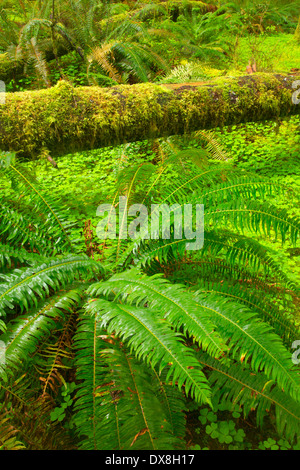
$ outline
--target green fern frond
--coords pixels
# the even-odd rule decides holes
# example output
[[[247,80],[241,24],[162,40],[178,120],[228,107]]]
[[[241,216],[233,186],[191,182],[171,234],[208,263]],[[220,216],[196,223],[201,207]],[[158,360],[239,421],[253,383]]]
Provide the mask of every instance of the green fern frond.
[[[20,32],[19,41],[19,43],[20,47],[24,47],[26,44],[29,38],[31,38],[35,36],[34,32],[38,30],[43,27],[46,28],[51,28],[52,23],[50,20],[42,18],[34,18],[30,20],[22,27],[22,28]]]
[[[151,163],[144,163],[137,165],[122,170],[117,174],[116,188],[119,195],[126,196],[128,203],[132,203],[137,201],[137,194],[139,194],[139,191],[158,169]]]
[[[112,356],[115,373],[115,381],[116,389],[122,390],[122,397],[119,401],[117,406],[120,407],[126,403],[126,407],[130,412],[126,419],[126,423],[120,419],[120,437],[123,444],[121,448],[134,450],[151,449],[156,450],[183,449],[184,425],[183,402],[180,397],[179,393],[171,395],[174,388],[169,385],[161,384],[161,380],[155,380],[155,372],[146,368],[144,364],[138,362],[122,349],[118,354],[113,354]],[[175,422],[178,427],[175,429]],[[164,392],[162,397],[162,387]],[[178,416],[175,415],[177,410]]]
[[[114,269],[121,270],[128,268],[133,263],[140,268],[144,268],[151,265],[154,261],[158,261],[160,263],[170,262],[184,257],[186,250],[186,239],[173,239],[145,240],[142,238],[134,241],[127,247],[114,265]]]
[[[299,402],[296,402],[276,386],[267,377],[262,374],[255,374],[238,363],[233,363],[227,366],[203,354],[199,354],[199,361],[203,367],[212,371],[209,375],[209,381],[215,394],[220,393],[223,400],[230,400],[232,403],[239,404],[243,407],[244,415],[247,416],[252,410],[256,410],[256,418],[258,426],[262,426],[264,419],[272,408],[275,408],[276,423],[277,431],[281,434],[292,440],[299,435],[300,427],[300,409]]]
[[[31,355],[35,352],[38,344],[41,340],[45,341],[56,327],[56,322],[64,317],[64,312],[68,312],[76,305],[80,305],[83,301],[83,293],[79,290],[70,290],[49,298],[25,316],[20,316],[13,320],[7,324],[7,331],[1,336],[1,340],[5,345],[5,363],[0,365],[1,377],[5,377],[10,376],[24,367],[30,360]]]
[[[118,259],[121,248],[122,241],[123,237],[123,233],[126,222],[126,218],[129,204],[133,203],[135,198],[138,191],[139,186],[142,187],[143,183],[148,180],[151,176],[156,170],[154,164],[141,164],[125,170],[121,170],[118,175],[116,186],[117,192],[115,196],[115,200],[119,194],[119,196],[126,196],[126,200],[123,214],[122,218],[119,222],[119,232],[120,236],[118,242],[116,252],[116,258]]]
[[[165,449],[182,448],[184,432],[184,404],[180,395],[174,392],[174,388],[162,382],[156,371],[151,372],[145,365],[132,358],[121,343],[113,336],[106,333],[94,316],[85,315],[81,318],[75,341],[76,353],[77,376],[81,381],[76,394],[75,411],[75,420],[77,431],[80,437],[80,449],[116,449],[120,450],[129,449],[135,450],[146,449]]]
[[[168,371],[167,380],[171,380],[172,385],[176,383],[179,389],[184,385],[186,394],[190,393],[196,401],[210,403],[210,391],[207,385],[205,376],[198,370],[191,350],[182,344],[182,340],[178,333],[174,334],[166,321],[162,319],[159,322],[159,314],[156,309],[144,308],[128,305],[123,305],[101,299],[97,299],[89,303],[88,311],[98,316],[97,319],[108,332],[116,334],[121,340],[126,342],[139,360],[143,360],[153,368],[159,366],[159,372],[168,366]]]
[[[115,275],[105,282],[92,285],[89,290],[90,295],[97,296],[101,294],[110,297],[114,295],[117,301],[119,297],[127,303],[139,306],[144,306],[145,304],[150,308],[164,313],[163,317],[175,327],[177,331],[182,331],[186,334],[188,334],[213,356],[217,357],[224,353],[226,347],[221,338],[215,332],[215,327],[206,312],[201,310],[184,287],[178,284],[171,284],[160,276],[153,276],[149,278],[136,270],[132,269],[124,273]]]
[[[5,245],[0,242],[0,266],[3,273],[10,269],[19,265],[28,265],[32,266],[41,263],[42,261],[46,261],[46,257],[44,258],[40,255],[36,253],[31,253],[27,251],[23,248],[14,248],[9,245]]]
[[[199,258],[208,254],[211,256],[220,257],[223,255],[225,260],[232,265],[237,265],[241,267],[247,267],[247,271],[253,270],[252,277],[262,273],[269,278],[270,282],[278,282],[288,289],[299,292],[299,286],[283,270],[280,265],[275,259],[276,252],[264,246],[254,239],[225,230],[212,230],[204,233],[204,243],[202,249],[198,254]]]
[[[254,312],[240,305],[229,301],[213,293],[206,296],[202,294],[195,295],[200,306],[210,312],[212,321],[216,323],[218,332],[227,343],[230,350],[230,355],[238,360],[249,361],[252,370],[256,372],[263,371],[267,377],[277,383],[280,388],[281,388],[295,400],[300,400],[300,381],[299,374],[296,367],[291,362],[291,354],[284,346],[280,337],[274,333],[273,329],[268,324],[261,321]]]
[[[122,42],[117,42],[112,49],[114,51],[115,55],[119,55],[122,59],[121,65],[124,70],[130,72],[141,82],[148,82],[149,78],[150,68],[152,64],[163,70],[167,70],[168,67],[164,60],[157,54],[156,54],[146,46],[138,43],[131,42],[127,42],[121,43]]]
[[[66,250],[67,248],[71,249],[72,245],[67,232],[69,225],[67,222],[67,215],[66,210],[59,207],[57,201],[53,198],[40,187],[33,177],[23,166],[18,163],[8,162],[6,161],[2,163],[2,171],[7,177],[11,179],[14,188],[23,193],[30,198],[31,210],[34,209],[34,214],[40,214],[41,220],[42,218],[39,228],[43,233],[54,240],[57,240],[58,248]]]
[[[197,256],[190,256],[186,250],[186,238],[174,239],[171,232],[170,239],[148,240],[138,239],[131,243],[129,247],[123,252],[119,260],[120,265],[126,266],[133,261],[135,265],[142,267],[148,266],[155,260],[164,263],[180,260],[192,264],[197,261],[200,268],[201,260],[203,260],[202,268],[205,269],[206,262],[210,260],[216,262],[220,268],[220,262],[223,262],[222,267],[228,269],[232,268],[232,276],[235,269],[240,277],[246,277],[257,278],[260,284],[264,286],[266,290],[271,288],[271,284],[278,284],[282,289],[293,290],[298,296],[299,291],[299,287],[293,279],[282,269],[280,264],[274,260],[276,253],[269,248],[267,248],[257,241],[251,238],[226,230],[217,230],[204,231],[204,240],[202,249],[197,252]]]
[[[257,176],[244,174],[233,178],[227,175],[226,181],[215,185],[211,188],[202,189],[194,194],[191,201],[192,202],[199,196],[198,203],[203,203],[207,207],[211,207],[218,206],[219,204],[233,199],[238,200],[249,199],[262,200],[275,194],[276,193],[284,193],[284,187],[273,181],[269,181]]]
[[[196,165],[188,165],[183,169],[181,165],[177,167],[176,178],[170,185],[164,185],[162,196],[159,201],[160,204],[165,203],[183,203],[187,201],[187,196],[189,196],[188,202],[195,202],[201,198],[201,189],[206,190],[208,185],[227,179],[230,175],[234,175],[237,171],[235,169],[225,164],[220,163],[220,164],[199,170]],[[195,199],[193,197],[193,193],[197,191]],[[172,160],[176,159],[176,154],[172,159]]]
[[[16,434],[18,434],[18,430],[13,427],[10,423],[8,413],[0,410],[0,450],[20,450],[25,449],[25,445],[17,439]]]
[[[49,254],[53,251],[53,249],[45,237],[44,231],[37,231],[35,227],[32,223],[32,218],[27,213],[21,213],[13,208],[12,205],[2,201],[0,209],[0,230],[1,242],[16,248],[20,246],[25,247],[32,252],[37,252],[44,255]]]
[[[253,200],[248,201],[242,200],[234,200],[229,203],[220,204],[217,209],[210,209],[206,210],[205,215],[206,224],[210,224],[219,225],[231,223],[235,229],[242,231],[247,230],[269,236],[274,232],[276,238],[280,235],[283,243],[289,238],[291,243],[295,245],[299,236],[300,226],[300,222],[295,218],[290,217],[285,209],[278,210],[278,208],[269,204]]]
[[[101,355],[104,348],[110,346],[101,339],[103,332],[100,324],[93,317],[87,316],[81,316],[78,328],[74,339],[76,372],[76,377],[79,383],[76,393],[75,411],[74,420],[77,429],[77,433],[80,439],[79,448],[83,450],[106,450],[120,447],[117,416],[114,403],[115,399],[110,390],[111,386],[111,380],[109,376],[109,369],[106,361],[102,359]],[[106,419],[108,415],[111,419]]]
[[[91,293],[97,295],[101,294],[138,305],[147,305],[148,308],[164,312],[164,318],[177,328],[182,328],[185,335],[192,335],[210,355],[216,355],[217,350],[225,352],[227,343],[230,356],[244,359],[250,362],[252,369],[256,371],[263,370],[268,377],[275,381],[288,393],[295,399],[299,399],[299,378],[291,363],[290,352],[283,346],[281,338],[276,335],[268,324],[263,322],[257,317],[256,313],[237,303],[231,302],[213,293],[205,296],[196,292],[194,297],[183,290],[182,286],[169,284],[165,281],[154,276],[149,279],[132,270],[121,275],[115,275],[110,280],[91,287]],[[119,307],[121,309],[127,309],[127,305]]]
[[[257,287],[253,293],[253,289],[249,290],[249,287],[245,287],[240,283],[235,284],[227,281],[217,282],[204,281],[199,279],[195,289],[205,293],[213,293],[221,295],[228,299],[245,305],[250,309],[256,312],[263,320],[271,325],[276,333],[281,337],[287,348],[293,341],[298,339],[298,326],[294,317],[289,314],[286,314],[284,310],[272,302],[273,297],[267,298],[265,290],[260,291]]]
[[[12,44],[17,44],[18,42],[18,35],[19,31],[15,23],[12,19],[9,13],[5,8],[1,8],[0,11],[0,18],[1,30],[0,43],[4,50]]]
[[[4,282],[0,286],[0,312],[3,317],[8,311],[14,309],[16,304],[21,311],[37,305],[37,298],[43,299],[50,294],[50,288],[55,292],[60,288],[64,287],[81,277],[84,279],[91,279],[104,271],[101,265],[85,256],[70,256],[60,259],[56,259],[42,264],[38,266],[21,269],[15,269],[12,273],[1,276]]]

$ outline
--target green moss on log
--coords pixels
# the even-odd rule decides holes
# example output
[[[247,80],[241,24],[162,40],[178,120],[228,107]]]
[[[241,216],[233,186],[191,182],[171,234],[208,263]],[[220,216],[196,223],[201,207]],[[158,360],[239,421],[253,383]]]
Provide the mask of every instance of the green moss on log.
[[[250,121],[261,121],[300,113],[300,105],[294,104],[292,100],[293,89],[292,84],[298,77],[270,74],[256,74],[234,78],[218,78],[202,84],[184,84],[180,86],[147,84],[129,85],[119,85],[111,88],[85,87],[74,88],[70,83],[61,80],[55,87],[45,90],[7,94],[5,104],[0,106],[0,149],[17,151],[22,156],[36,156],[45,146],[54,156],[75,151],[170,135],[179,135],[202,129],[207,129]]]

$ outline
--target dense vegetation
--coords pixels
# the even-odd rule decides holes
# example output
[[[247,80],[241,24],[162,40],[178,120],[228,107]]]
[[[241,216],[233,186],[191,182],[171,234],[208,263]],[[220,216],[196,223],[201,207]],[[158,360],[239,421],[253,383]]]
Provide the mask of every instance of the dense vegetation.
[[[299,234],[300,118],[299,111],[293,115],[262,122],[254,122],[141,141],[54,156],[45,146],[34,156],[15,151],[13,138],[10,151],[0,151],[0,449],[59,450],[82,449],[112,450],[167,449],[299,450],[300,412],[300,308]],[[23,92],[51,88],[61,79],[76,87],[134,85],[142,82],[183,86],[196,82],[206,83],[214,77],[232,77],[264,73],[299,74],[300,62],[299,2],[255,1],[209,2],[172,0],[149,2],[78,0],[25,1],[7,0],[0,5],[0,80],[5,81],[7,91],[22,99]],[[173,206],[204,204],[204,237],[202,249],[187,250],[187,236],[177,237],[178,225],[174,212],[170,217],[170,234],[165,237],[168,227],[147,238],[141,229],[134,238],[99,238],[100,204],[109,204],[118,209],[120,198],[126,196],[127,208],[137,205],[127,223],[134,222],[142,204],[150,211],[153,204]],[[122,233],[125,222],[121,217],[116,220],[117,234]],[[107,234],[114,222],[111,214],[106,227]]]

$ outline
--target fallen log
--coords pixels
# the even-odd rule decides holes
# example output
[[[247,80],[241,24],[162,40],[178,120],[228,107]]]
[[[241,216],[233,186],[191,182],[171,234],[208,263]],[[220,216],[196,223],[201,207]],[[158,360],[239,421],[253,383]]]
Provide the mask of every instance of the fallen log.
[[[191,83],[172,85],[158,85],[150,83],[133,85],[120,85],[109,88],[91,87],[74,87],[66,81],[60,81],[56,86],[43,90],[7,93],[5,103],[0,106],[0,150],[15,151],[21,156],[33,157],[41,153],[41,149],[47,149],[54,156],[77,151],[166,136],[187,134],[200,129],[209,129],[251,121],[271,120],[300,113],[300,86],[300,75],[268,74],[258,73],[234,78],[228,77],[219,77],[207,82]]]

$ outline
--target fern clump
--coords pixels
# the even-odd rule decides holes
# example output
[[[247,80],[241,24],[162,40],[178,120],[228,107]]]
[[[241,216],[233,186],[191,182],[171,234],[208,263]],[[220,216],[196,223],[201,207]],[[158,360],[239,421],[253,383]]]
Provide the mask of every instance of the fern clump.
[[[173,68],[170,73],[165,76],[161,82],[162,83],[181,83],[203,81],[207,80],[212,77],[220,76],[223,72],[206,66],[201,63],[185,62]]]

